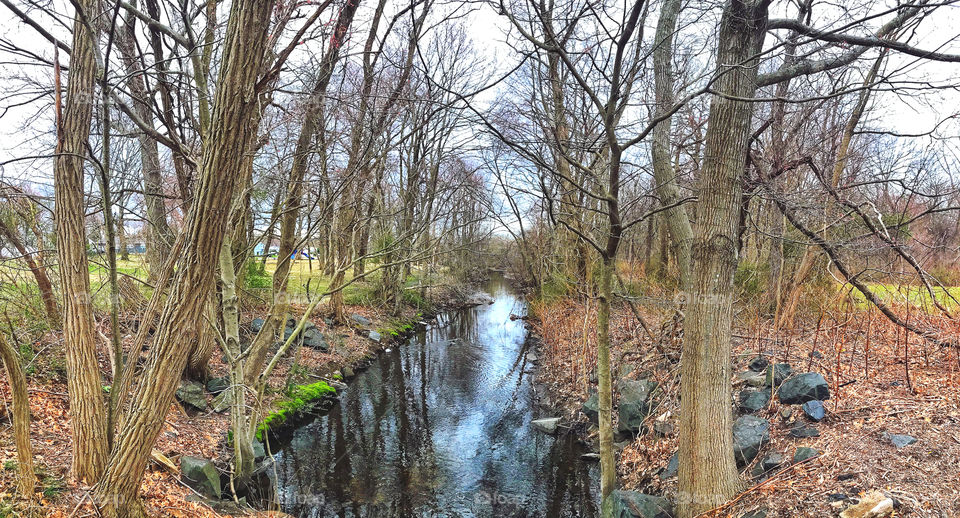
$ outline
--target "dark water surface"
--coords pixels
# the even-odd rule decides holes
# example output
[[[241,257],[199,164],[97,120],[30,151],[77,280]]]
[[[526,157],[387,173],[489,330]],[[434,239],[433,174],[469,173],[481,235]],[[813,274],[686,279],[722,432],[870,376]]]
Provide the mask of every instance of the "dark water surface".
[[[510,320],[510,313],[525,314],[525,303],[512,294],[502,280],[493,280],[487,290],[495,299],[494,304],[443,314],[432,327],[383,355],[351,382],[329,414],[299,429],[277,457],[277,498],[281,509],[298,517],[596,517],[597,466],[578,457],[583,453],[571,436],[555,438],[534,431],[529,422],[538,417],[530,374],[536,367],[526,361],[524,322]]]

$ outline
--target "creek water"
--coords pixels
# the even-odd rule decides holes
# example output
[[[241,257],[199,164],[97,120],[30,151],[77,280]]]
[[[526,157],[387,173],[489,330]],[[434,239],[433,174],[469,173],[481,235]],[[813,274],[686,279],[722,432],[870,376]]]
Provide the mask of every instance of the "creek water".
[[[494,303],[442,314],[432,326],[380,356],[341,392],[339,402],[325,415],[297,430],[289,443],[278,454],[275,469],[276,505],[289,514],[304,517],[597,517],[599,465],[579,458],[584,452],[571,434],[554,437],[535,431],[529,422],[541,416],[535,403],[532,374],[537,367],[527,361],[526,331],[521,320],[510,320],[510,314],[525,315],[525,303],[513,294],[502,279],[495,279],[486,287]]]

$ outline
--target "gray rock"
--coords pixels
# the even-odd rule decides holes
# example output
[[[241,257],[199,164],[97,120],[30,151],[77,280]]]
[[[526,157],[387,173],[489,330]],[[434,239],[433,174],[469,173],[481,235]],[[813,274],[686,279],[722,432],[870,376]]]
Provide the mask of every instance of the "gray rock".
[[[302,338],[303,342],[303,345],[311,348],[325,352],[329,350],[329,345],[320,330],[310,323],[309,328],[305,328]]]
[[[231,405],[231,401],[230,394],[231,390],[228,389],[215,396],[213,400],[213,410],[218,413],[221,413],[229,409]]]
[[[379,344],[382,340],[382,334],[377,331],[370,331],[368,334],[368,338],[373,341]]]
[[[909,435],[901,434],[891,434],[883,431],[882,438],[894,445],[898,450],[917,442],[916,438]]]
[[[806,373],[795,376],[783,383],[778,391],[778,397],[783,404],[801,404],[811,401],[817,400],[822,401],[830,398],[829,388],[827,382],[820,373]]]
[[[679,465],[679,461],[678,452],[675,452],[670,458],[667,464],[661,471],[659,476],[661,480],[666,480],[677,476],[678,472]]]
[[[355,377],[356,373],[350,366],[346,366],[341,369],[342,375],[345,379],[349,379]]]
[[[820,435],[818,429],[814,426],[804,424],[799,422],[792,426],[789,430],[790,435],[796,438],[804,438],[817,437]]]
[[[550,418],[544,418],[533,420],[531,423],[536,430],[547,434],[555,434],[562,418],[556,417],[552,417]]]
[[[769,360],[761,355],[752,359],[748,366],[749,370],[759,373],[763,373],[769,365]]]
[[[251,321],[250,326],[250,330],[254,333],[259,333],[265,323],[265,320],[261,318],[256,318]]]
[[[740,516],[740,518],[766,518],[768,511],[766,508],[759,508],[748,512]]]
[[[807,447],[798,447],[793,457],[793,463],[802,462],[807,460],[813,458],[820,456],[821,452],[813,448]]]
[[[581,410],[591,422],[598,425],[598,416],[599,404],[598,395],[595,391],[591,391],[591,393],[586,401],[582,404]]]
[[[785,460],[784,455],[778,452],[774,452],[766,455],[755,465],[751,473],[754,477],[758,477],[777,469],[784,464]]]
[[[790,365],[786,363],[778,363],[768,366],[766,369],[765,384],[768,386],[779,386],[792,375],[793,371]]]
[[[649,380],[639,380],[619,379],[617,383],[617,389],[620,395],[618,410],[618,429],[622,432],[639,433],[643,426],[643,421],[651,414],[658,404],[656,395],[659,383]]]
[[[748,370],[737,374],[737,378],[744,381],[747,385],[758,388],[766,386],[766,377],[764,373],[760,373]]]
[[[814,400],[803,403],[802,408],[803,411],[806,416],[814,421],[818,422],[825,418],[825,409],[823,403],[818,400]]]
[[[617,518],[672,518],[672,505],[666,498],[641,493],[634,491],[615,490],[609,496],[612,500],[612,517]]]
[[[359,314],[355,313],[350,315],[350,319],[359,325],[365,327],[371,325],[371,321],[367,318]]]
[[[206,389],[212,394],[218,394],[222,392],[228,388],[230,384],[229,376],[220,377],[212,378],[206,382]]]
[[[253,440],[251,445],[255,460],[258,461],[266,456],[266,451],[263,443],[257,440]]]
[[[654,433],[661,437],[665,437],[673,435],[676,431],[676,427],[674,423],[670,421],[655,421],[653,425],[653,429]]]
[[[332,318],[326,317],[322,319],[324,323],[327,327],[333,327],[335,324],[335,322]]]
[[[188,485],[202,494],[214,498],[220,498],[221,492],[220,474],[213,463],[209,460],[201,458],[183,455],[180,460],[182,480]]]
[[[741,391],[738,397],[738,408],[742,411],[748,413],[754,413],[766,408],[770,401],[771,397],[771,392],[768,388],[763,390],[747,390]]]
[[[197,382],[189,381],[183,381],[175,394],[177,399],[186,405],[195,409],[202,411],[207,409],[207,403],[204,391],[204,386]]]
[[[770,422],[766,420],[752,415],[747,415],[738,418],[733,427],[735,457],[737,462],[738,466],[743,467],[753,461],[759,453],[760,449],[769,441]]]
[[[526,360],[531,363],[535,363],[539,361],[539,359],[536,353],[532,351],[531,351],[526,354]]]

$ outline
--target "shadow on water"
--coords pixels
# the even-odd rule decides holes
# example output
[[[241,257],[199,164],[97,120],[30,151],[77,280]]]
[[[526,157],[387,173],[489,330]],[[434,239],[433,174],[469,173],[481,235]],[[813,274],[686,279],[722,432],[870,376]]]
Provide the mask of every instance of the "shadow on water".
[[[522,320],[510,321],[510,313],[525,314],[525,303],[513,295],[501,279],[493,280],[487,290],[496,298],[494,304],[443,314],[432,327],[384,355],[352,381],[330,413],[296,431],[290,443],[277,456],[276,473],[277,505],[286,512],[303,517],[596,517],[597,465],[580,459],[582,452],[572,436],[553,437],[535,432],[529,424],[537,415],[530,375],[533,368],[525,359],[525,331]]]

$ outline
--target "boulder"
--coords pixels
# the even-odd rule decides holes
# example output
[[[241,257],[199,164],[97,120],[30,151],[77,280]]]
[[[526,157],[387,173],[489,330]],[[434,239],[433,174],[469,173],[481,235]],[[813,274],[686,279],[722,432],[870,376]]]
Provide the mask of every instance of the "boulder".
[[[766,377],[764,373],[760,373],[749,370],[737,374],[737,378],[750,386],[759,388],[766,386]]]
[[[345,379],[350,379],[356,376],[356,374],[354,370],[350,366],[346,366],[341,369],[342,375]]]
[[[737,419],[733,427],[735,457],[739,467],[743,467],[750,463],[758,455],[760,450],[769,440],[770,423],[766,420],[752,415],[746,415]]]
[[[265,323],[265,320],[261,318],[256,318],[251,321],[249,325],[250,329],[253,333],[259,333]]]
[[[621,432],[640,433],[644,420],[651,414],[658,404],[656,394],[659,384],[650,380],[641,380],[619,379],[617,383],[617,389],[620,396],[618,408],[618,428]]]
[[[774,470],[775,470],[785,463],[785,458],[783,454],[777,452],[773,452],[766,455],[755,465],[751,473],[755,477],[759,477]]]
[[[367,318],[357,313],[353,313],[349,317],[352,321],[361,326],[365,327],[371,325],[371,321]]]
[[[308,324],[308,327],[305,328],[302,334],[303,345],[311,348],[325,352],[329,350],[329,345],[320,330],[312,324]]]
[[[858,503],[848,508],[840,514],[840,518],[878,518],[888,516],[892,514],[894,509],[894,501],[879,491],[871,491],[862,497]]]
[[[769,365],[769,361],[764,356],[760,355],[751,360],[748,366],[749,370],[758,373],[763,373]]]
[[[792,426],[789,430],[790,435],[796,438],[804,438],[817,437],[820,435],[818,429],[814,426],[805,424],[798,422]]]
[[[768,388],[764,390],[744,390],[739,393],[738,400],[738,408],[745,413],[754,413],[766,408],[770,401],[771,397],[771,392]]]
[[[561,418],[557,417],[552,417],[550,418],[544,418],[533,420],[531,423],[536,430],[548,434],[556,434]]]
[[[214,464],[210,460],[201,458],[183,455],[180,460],[180,464],[182,479],[187,485],[204,495],[213,498],[220,498],[221,492],[221,486],[220,475]]]
[[[617,518],[672,518],[672,506],[668,500],[662,497],[644,494],[634,491],[615,490],[609,496],[612,500],[612,517]]]
[[[678,452],[675,452],[670,458],[666,466],[660,471],[659,478],[662,480],[666,480],[677,476],[678,472],[679,465],[679,461]]]
[[[531,351],[527,353],[525,357],[527,362],[533,363],[537,363],[539,360],[538,356],[535,352]]]
[[[373,341],[379,344],[382,340],[382,334],[377,331],[370,331],[368,335],[368,338]]]
[[[820,451],[813,448],[807,447],[799,447],[795,452],[793,458],[794,463],[802,462],[812,458],[818,457],[821,453]]]
[[[881,437],[895,446],[898,450],[917,442],[916,438],[909,435],[901,434],[891,434],[884,431]]]
[[[583,403],[581,410],[592,423],[597,424],[598,422],[598,417],[599,405],[598,394],[594,391],[592,391],[587,400]]]
[[[175,394],[177,399],[186,405],[197,410],[203,411],[207,409],[207,403],[204,391],[204,386],[197,382],[191,381],[183,381]]]
[[[795,376],[789,379],[781,385],[778,391],[778,397],[783,404],[801,404],[811,401],[817,400],[822,401],[830,398],[829,388],[827,382],[820,373],[807,373]]]
[[[258,461],[266,456],[266,451],[263,443],[257,440],[253,440],[251,445],[255,460]]]
[[[765,386],[780,386],[785,380],[791,376],[793,372],[791,366],[787,363],[778,363],[766,367]]]
[[[823,403],[818,400],[814,400],[803,403],[802,410],[807,417],[816,422],[821,421],[825,416],[825,409]]]
[[[229,377],[223,376],[225,377],[218,377],[209,379],[206,384],[206,388],[210,393],[215,395],[221,393],[229,387],[230,383]]]

